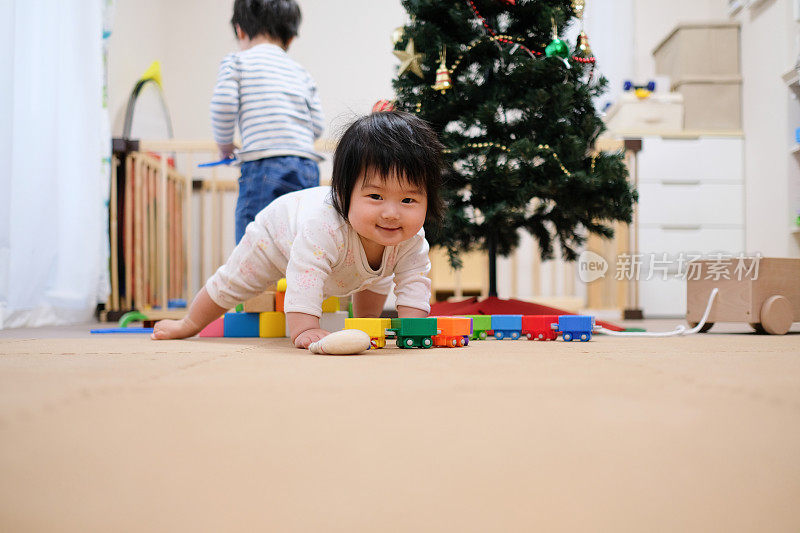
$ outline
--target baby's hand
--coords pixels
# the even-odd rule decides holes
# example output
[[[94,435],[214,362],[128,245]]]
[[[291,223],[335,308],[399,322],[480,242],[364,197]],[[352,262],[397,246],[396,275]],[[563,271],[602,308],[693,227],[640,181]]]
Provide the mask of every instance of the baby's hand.
[[[180,339],[192,336],[198,333],[197,328],[185,319],[179,320],[163,320],[159,321],[155,324],[153,333],[151,335],[151,339],[157,340],[176,339]]]
[[[306,349],[313,343],[321,339],[330,334],[330,332],[326,330],[317,328],[318,329],[311,329],[304,331],[297,336],[295,340],[295,347]]]

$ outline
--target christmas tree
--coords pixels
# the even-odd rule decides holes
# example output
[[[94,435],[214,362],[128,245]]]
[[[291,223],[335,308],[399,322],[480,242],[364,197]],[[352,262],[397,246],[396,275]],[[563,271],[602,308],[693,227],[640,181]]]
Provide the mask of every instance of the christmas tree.
[[[630,222],[636,194],[628,182],[622,154],[594,153],[593,144],[604,128],[591,99],[602,93],[607,81],[597,75],[586,35],[582,30],[574,47],[559,38],[570,22],[582,24],[584,0],[402,0],[411,22],[394,34],[396,56],[402,61],[393,84],[397,95],[397,108],[418,114],[434,127],[446,147],[447,179],[443,193],[448,209],[443,226],[425,228],[431,244],[446,247],[453,265],[459,267],[458,253],[477,248],[487,249],[490,259],[490,295],[496,294],[495,257],[511,253],[518,244],[520,228],[528,231],[538,242],[543,260],[552,258],[557,244],[564,258],[574,261],[589,232],[611,238],[613,221]]]

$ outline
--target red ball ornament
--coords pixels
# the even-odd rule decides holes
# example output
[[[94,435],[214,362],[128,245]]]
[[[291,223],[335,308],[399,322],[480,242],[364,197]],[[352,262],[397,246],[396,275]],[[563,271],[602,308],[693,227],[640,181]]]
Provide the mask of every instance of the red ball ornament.
[[[393,111],[395,110],[395,106],[393,101],[383,99],[377,101],[372,108],[372,112],[378,112]]]

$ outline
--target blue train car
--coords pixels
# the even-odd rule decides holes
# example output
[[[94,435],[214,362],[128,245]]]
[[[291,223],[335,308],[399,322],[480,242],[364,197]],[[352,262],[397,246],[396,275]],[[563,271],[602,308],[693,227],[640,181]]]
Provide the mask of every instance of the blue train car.
[[[508,337],[514,340],[518,339],[521,335],[522,323],[522,315],[492,315],[491,320],[492,329],[494,332],[494,337],[499,340]]]
[[[585,342],[591,339],[593,329],[595,324],[595,320],[593,316],[577,315],[560,315],[558,321],[557,331],[561,332],[563,340],[568,342],[576,339]]]

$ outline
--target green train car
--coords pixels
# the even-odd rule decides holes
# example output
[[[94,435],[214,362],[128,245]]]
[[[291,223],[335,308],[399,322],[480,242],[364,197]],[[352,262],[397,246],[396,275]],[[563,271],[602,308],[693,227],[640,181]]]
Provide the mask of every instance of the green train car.
[[[425,348],[429,348],[433,346],[433,341],[432,337],[438,334],[437,322],[437,318],[393,318],[389,329],[395,333],[397,341],[398,348],[411,348],[416,347]]]
[[[492,330],[492,326],[491,322],[492,318],[491,315],[464,315],[467,317],[473,319],[473,329],[471,337],[471,340],[485,340],[487,337],[487,331]]]

